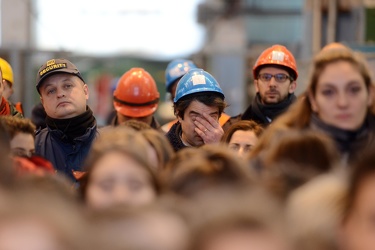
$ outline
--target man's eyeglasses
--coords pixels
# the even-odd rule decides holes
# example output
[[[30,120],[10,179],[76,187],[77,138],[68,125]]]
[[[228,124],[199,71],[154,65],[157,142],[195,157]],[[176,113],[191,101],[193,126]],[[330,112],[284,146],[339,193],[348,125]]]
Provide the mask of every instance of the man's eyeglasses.
[[[271,81],[272,77],[274,77],[276,82],[280,83],[284,83],[285,81],[289,79],[289,80],[293,81],[293,78],[285,74],[281,73],[273,75],[268,73],[261,73],[263,74],[259,74],[258,79],[259,79],[264,82],[268,82]]]

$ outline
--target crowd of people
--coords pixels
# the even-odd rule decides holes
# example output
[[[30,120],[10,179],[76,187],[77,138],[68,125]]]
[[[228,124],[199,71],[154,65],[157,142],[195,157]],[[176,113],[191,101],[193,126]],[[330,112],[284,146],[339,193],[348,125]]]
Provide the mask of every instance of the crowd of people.
[[[175,120],[167,124],[159,124],[154,114],[158,107],[160,95],[153,76],[144,69],[135,67],[123,73],[113,94],[114,113],[111,123],[103,127],[98,126],[94,115],[87,103],[89,96],[89,86],[76,66],[67,59],[50,59],[38,69],[35,86],[41,101],[37,110],[42,110],[44,126],[24,117],[21,110],[9,101],[5,89],[12,87],[13,77],[10,65],[0,60],[1,87],[0,126],[0,147],[4,155],[0,160],[0,249],[60,250],[89,249],[124,250],[241,250],[245,249],[272,250],[367,250],[375,248],[372,220],[375,213],[375,102],[373,78],[366,59],[362,54],[338,43],[324,47],[311,61],[312,66],[306,89],[299,97],[294,94],[299,76],[295,57],[284,45],[273,45],[262,52],[252,69],[256,96],[243,113],[231,117],[224,112],[228,104],[219,82],[208,72],[186,58],[170,61],[165,71],[166,89],[171,95]]]

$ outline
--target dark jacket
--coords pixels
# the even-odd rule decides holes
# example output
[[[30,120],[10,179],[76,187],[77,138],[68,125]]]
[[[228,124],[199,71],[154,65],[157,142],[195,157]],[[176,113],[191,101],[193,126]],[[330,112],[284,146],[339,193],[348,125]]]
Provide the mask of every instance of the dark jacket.
[[[73,142],[69,141],[61,130],[53,129],[47,126],[47,127],[41,130],[37,131],[35,139],[35,150],[36,154],[43,156],[52,163],[58,172],[63,173],[72,180],[75,181],[72,171],[82,171],[82,166],[85,159],[88,154],[92,144],[97,135],[97,126],[96,124],[92,127],[88,128],[85,134],[74,139]]]
[[[167,138],[176,152],[182,149],[187,147],[188,146],[184,145],[181,139],[181,124],[178,122],[176,122],[171,128],[166,135]]]
[[[367,116],[365,121],[362,127],[355,131],[351,131],[340,129],[336,127],[329,125],[325,123],[316,115],[312,114],[310,122],[309,128],[313,130],[322,132],[328,135],[333,140],[335,144],[337,149],[341,155],[342,159],[342,163],[352,164],[360,158],[361,154],[367,148],[375,146],[375,116],[370,114]]]
[[[238,121],[243,120],[252,120],[264,127],[266,127],[275,119],[280,115],[286,111],[292,103],[296,100],[296,96],[293,94],[289,94],[288,98],[279,103],[275,104],[263,104],[261,103],[259,94],[257,94],[253,100],[250,106],[246,109],[244,113],[233,117],[223,126],[224,132],[233,124]]]

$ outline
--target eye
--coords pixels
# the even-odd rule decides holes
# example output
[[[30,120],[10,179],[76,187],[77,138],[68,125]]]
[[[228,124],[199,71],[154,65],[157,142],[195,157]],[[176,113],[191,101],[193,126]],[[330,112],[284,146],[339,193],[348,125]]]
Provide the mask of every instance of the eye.
[[[361,91],[361,87],[359,86],[353,86],[349,87],[349,92],[352,94],[356,94]]]
[[[326,89],[321,91],[322,95],[323,95],[328,97],[333,95],[334,93],[335,92],[331,89]]]
[[[281,82],[283,82],[287,80],[288,76],[285,74],[279,73],[281,74],[277,74],[273,77],[275,77],[276,81]]]
[[[130,190],[135,191],[139,191],[144,186],[142,182],[140,181],[135,180],[131,180],[128,182],[128,186]]]
[[[71,88],[73,85],[69,83],[70,84],[66,84],[63,86],[67,89]]]
[[[246,153],[251,151],[252,147],[252,145],[246,145],[244,148],[244,152],[246,152]]]
[[[217,114],[214,114],[210,116],[212,117],[212,118],[216,120],[220,119],[219,118]]]
[[[112,191],[114,186],[113,184],[115,184],[111,181],[102,181],[104,182],[100,182],[98,185],[101,190],[108,193]]]
[[[264,74],[260,74],[259,77],[261,80],[266,81],[270,81],[272,77],[272,75],[267,73],[262,73]]]
[[[14,156],[27,157],[28,157],[28,154],[26,150],[24,149],[18,148],[13,149],[11,150],[11,154]]]
[[[52,89],[47,89],[47,95],[53,94],[57,91],[56,90],[55,88],[50,88]]]
[[[239,149],[239,145],[237,144],[229,144],[229,148],[233,150],[238,151]]]

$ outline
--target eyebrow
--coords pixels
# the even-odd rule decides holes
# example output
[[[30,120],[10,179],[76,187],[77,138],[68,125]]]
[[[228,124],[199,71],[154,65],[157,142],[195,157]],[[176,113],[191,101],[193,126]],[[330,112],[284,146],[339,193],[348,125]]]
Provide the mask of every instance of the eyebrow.
[[[42,88],[46,88],[50,86],[54,86],[57,84],[51,83],[44,83],[42,86]],[[63,83],[68,82],[74,83],[74,82],[71,78],[67,77],[62,80]]]
[[[51,83],[45,83],[42,85],[42,89],[45,89],[50,86],[51,86],[55,85]]]
[[[190,111],[189,114],[198,115],[204,116],[202,114],[195,111]],[[209,115],[215,115],[219,113],[218,111],[214,111],[216,112],[209,113]]]
[[[322,86],[323,87],[329,87],[336,88],[336,85],[332,83],[328,82],[324,83],[323,81]],[[343,85],[348,85],[359,84],[359,81],[355,80],[352,80],[347,82]]]

